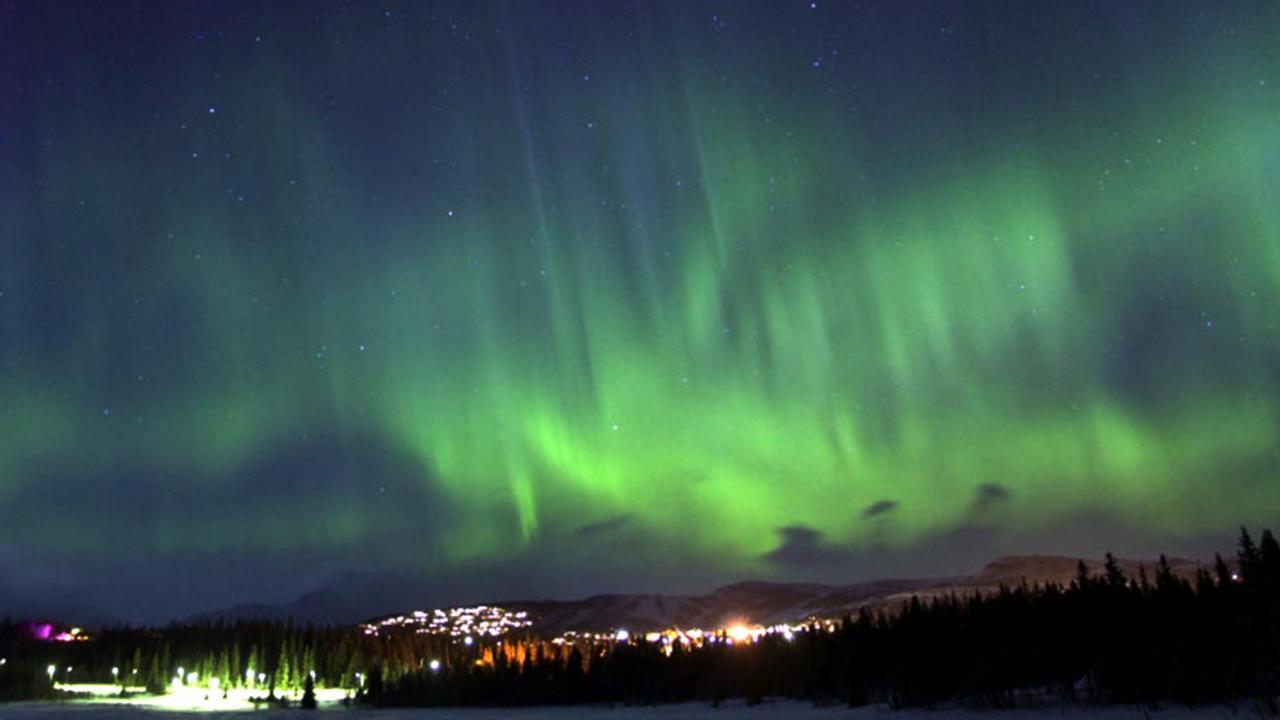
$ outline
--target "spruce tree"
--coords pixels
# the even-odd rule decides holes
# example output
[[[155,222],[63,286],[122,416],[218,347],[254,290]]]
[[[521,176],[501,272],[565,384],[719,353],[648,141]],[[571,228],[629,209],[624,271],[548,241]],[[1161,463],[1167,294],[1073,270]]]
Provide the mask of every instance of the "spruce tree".
[[[312,679],[316,668],[315,651],[313,646],[307,646],[302,654],[302,662],[300,672],[307,677]]]
[[[151,662],[146,675],[145,687],[147,692],[151,694],[164,694],[167,689],[167,674],[162,668],[160,655],[153,653],[151,658]]]
[[[1256,584],[1260,560],[1260,552],[1254,544],[1246,528],[1241,526],[1238,554],[1239,574],[1244,583],[1250,586]]]
[[[232,678],[230,674],[230,664],[227,650],[224,648],[219,654],[212,676],[217,678],[220,685],[225,688],[230,687]]]
[[[1268,528],[1262,532],[1258,553],[1259,567],[1262,581],[1268,591],[1275,591],[1280,584],[1280,544]]]
[[[314,681],[309,673],[305,678],[304,691],[300,705],[302,709],[309,709],[313,710],[317,708],[317,702],[315,692]]]
[[[1126,584],[1126,578],[1115,557],[1110,551],[1105,554],[1105,566],[1104,564],[1106,583],[1112,587],[1124,587]]]
[[[282,643],[279,658],[273,680],[273,687],[285,691],[289,689],[293,680],[291,676],[292,665],[293,661],[290,649],[290,644],[287,640]]]
[[[143,671],[143,663],[141,649],[141,645],[135,648],[129,667],[124,669],[121,674],[121,679],[122,686],[126,686],[130,683],[136,685],[139,681],[144,679],[141,674]]]
[[[255,686],[259,684],[258,675],[266,671],[260,659],[257,646],[255,645],[251,647],[245,667],[245,675],[250,684]]]
[[[236,686],[242,685],[244,679],[243,672],[240,665],[240,648],[238,642],[233,641],[230,646],[228,671],[230,682]]]

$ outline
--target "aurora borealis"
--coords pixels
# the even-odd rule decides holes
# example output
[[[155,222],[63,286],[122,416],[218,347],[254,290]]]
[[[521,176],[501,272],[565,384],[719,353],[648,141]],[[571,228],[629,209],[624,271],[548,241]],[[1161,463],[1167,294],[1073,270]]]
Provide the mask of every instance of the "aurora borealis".
[[[803,577],[837,582],[938,567],[940,553],[970,571],[991,551],[1174,550],[1280,516],[1280,7],[1273,3],[610,2],[410,3],[27,3],[0,2],[0,556],[11,579],[0,603],[72,586],[118,617],[163,618],[232,602],[288,598],[351,569],[403,574],[454,600],[507,594],[705,587],[715,579]]]

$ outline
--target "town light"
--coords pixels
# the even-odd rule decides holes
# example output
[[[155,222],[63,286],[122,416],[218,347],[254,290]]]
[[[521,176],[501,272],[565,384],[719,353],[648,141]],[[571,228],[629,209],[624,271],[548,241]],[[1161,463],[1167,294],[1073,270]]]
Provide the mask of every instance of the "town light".
[[[628,631],[624,629],[616,630],[615,637],[616,642],[628,642],[630,635]]]

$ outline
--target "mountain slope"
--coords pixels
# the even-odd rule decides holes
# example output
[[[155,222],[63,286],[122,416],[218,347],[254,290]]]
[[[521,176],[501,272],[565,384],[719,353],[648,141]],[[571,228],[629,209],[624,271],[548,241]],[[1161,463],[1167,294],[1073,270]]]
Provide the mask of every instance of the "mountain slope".
[[[1066,584],[1075,579],[1079,562],[1085,562],[1091,574],[1102,574],[1102,562],[1066,556],[1010,556],[995,559],[974,575],[943,578],[911,579],[888,579],[841,585],[747,581],[724,586],[704,595],[604,594],[573,600],[516,600],[485,603],[528,612],[535,632],[555,636],[567,631],[610,632],[622,627],[636,633],[672,628],[722,628],[734,623],[757,625],[795,624],[812,619],[830,619],[857,612],[860,608],[891,609],[908,601],[913,595],[926,599],[939,595],[995,592],[1003,585],[1055,583]],[[361,598],[360,588],[311,592],[290,605],[245,605],[195,616],[196,621],[247,619],[286,620],[324,624],[349,624],[368,618],[359,609],[370,607],[370,597]],[[1119,560],[1120,567],[1129,577],[1136,578],[1143,566],[1153,578],[1155,561]],[[1193,560],[1170,559],[1174,573],[1191,579],[1201,565]],[[428,608],[402,608],[406,611]]]

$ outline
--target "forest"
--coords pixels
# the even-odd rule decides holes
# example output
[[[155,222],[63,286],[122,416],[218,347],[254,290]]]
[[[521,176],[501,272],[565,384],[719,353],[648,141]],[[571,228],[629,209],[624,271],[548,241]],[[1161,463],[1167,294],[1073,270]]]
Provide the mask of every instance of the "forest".
[[[1155,567],[1128,578],[1109,554],[1102,573],[1091,576],[1083,564],[1072,583],[1002,587],[997,593],[913,598],[899,609],[857,613],[832,626],[817,623],[793,636],[765,635],[755,642],[665,646],[636,638],[621,642],[556,643],[529,633],[465,645],[450,637],[408,632],[368,635],[349,627],[318,628],[276,623],[245,622],[99,630],[86,642],[48,643],[26,637],[22,625],[8,621],[0,626],[0,699],[56,697],[55,683],[100,681],[161,694],[174,683],[193,683],[210,688],[252,687],[267,697],[297,697],[307,684],[348,690],[352,702],[374,706],[501,705],[604,703],[642,704],[743,699],[750,703],[778,697],[854,705],[881,703],[900,709],[958,702],[979,707],[1013,707],[1053,701],[1195,705],[1253,699],[1274,714],[1280,687],[1280,544],[1268,529],[1257,542],[1242,528],[1235,559],[1218,558],[1191,580],[1174,574],[1163,557]]]

